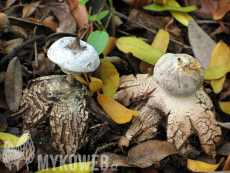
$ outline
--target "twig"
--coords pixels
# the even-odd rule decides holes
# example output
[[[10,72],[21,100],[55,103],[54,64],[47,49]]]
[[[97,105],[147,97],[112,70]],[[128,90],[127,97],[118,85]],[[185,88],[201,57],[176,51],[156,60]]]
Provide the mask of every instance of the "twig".
[[[35,36],[28,40],[23,43],[24,44],[19,45],[12,50],[8,55],[6,55],[0,63],[0,67],[4,65],[9,59],[10,57],[14,56],[15,52],[16,53],[21,49],[27,45],[28,45],[36,41],[45,39],[46,37],[43,35],[39,35],[41,36]]]
[[[199,24],[219,24],[219,21],[211,20],[196,20],[196,23]],[[226,25],[230,25],[230,23],[225,22],[221,22]]]
[[[155,34],[157,34],[157,32],[153,30],[152,29],[145,26],[135,21],[120,13],[116,11],[114,11],[114,14],[129,21],[142,27],[143,28],[144,28],[150,31]],[[184,47],[182,48],[190,48],[191,50],[191,47],[187,45],[175,40],[171,38],[170,39],[171,41],[182,46]]]
[[[108,148],[112,146],[118,145],[118,142],[114,142],[112,143],[106,144],[101,147],[97,147],[96,152],[95,150],[95,154],[96,154],[102,150]]]

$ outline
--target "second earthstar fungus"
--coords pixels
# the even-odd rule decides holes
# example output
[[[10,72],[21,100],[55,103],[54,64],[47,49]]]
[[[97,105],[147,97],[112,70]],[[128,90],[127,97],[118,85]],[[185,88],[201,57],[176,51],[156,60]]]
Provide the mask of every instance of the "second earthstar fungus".
[[[120,91],[115,94],[114,99],[126,106],[128,106],[131,102],[147,98],[147,103],[139,111],[139,115],[133,119],[132,124],[125,135],[131,141],[135,135],[145,131],[150,128],[158,126],[162,119],[166,119],[167,140],[175,145],[175,146],[180,152],[184,154],[188,152],[185,143],[188,143],[188,137],[195,133],[199,136],[201,146],[206,153],[214,157],[216,156],[216,148],[220,139],[221,134],[221,130],[216,121],[214,107],[210,98],[203,90],[200,86],[201,86],[203,79],[203,72],[200,64],[191,56],[183,54],[166,54],[160,59],[164,59],[170,62],[166,63],[164,68],[161,64],[161,60],[158,61],[155,67],[154,76],[149,76],[145,74],[139,74],[135,77],[132,75],[122,76],[120,82]],[[160,86],[162,84],[160,78],[169,75],[165,80],[173,80],[178,87],[170,87],[170,83],[162,83],[171,90],[177,90],[178,88],[185,89],[186,93],[184,96],[178,95],[175,92],[171,93]],[[196,86],[192,87],[193,92],[187,92],[186,84],[193,85],[193,82]],[[194,82],[194,72],[197,75],[199,82]],[[188,79],[182,82],[183,75],[187,75]],[[160,73],[157,68],[162,68]],[[179,64],[178,60],[182,61]]]

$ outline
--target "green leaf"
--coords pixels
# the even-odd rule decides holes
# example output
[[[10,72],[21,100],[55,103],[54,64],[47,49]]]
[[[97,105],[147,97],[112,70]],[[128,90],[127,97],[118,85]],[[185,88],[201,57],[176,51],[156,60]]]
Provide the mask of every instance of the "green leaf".
[[[175,19],[185,26],[189,26],[188,25],[189,20],[194,20],[189,14],[184,12],[170,11],[171,13],[175,18]]]
[[[167,4],[163,5],[159,4],[153,4],[143,7],[144,9],[154,11],[162,11],[169,10],[183,12],[190,12],[196,10],[197,10],[197,8],[194,4],[194,6],[184,7],[180,7],[172,6]]]
[[[133,53],[134,56],[140,59],[153,65],[157,62],[160,57],[164,55],[165,54],[156,49],[152,47],[148,44],[142,40],[137,38],[131,37],[120,37],[116,42],[116,44],[118,48],[119,49],[125,53]]]
[[[107,10],[100,12],[95,20],[96,21],[98,22],[108,14],[110,12]],[[91,16],[87,19],[90,21],[94,20],[94,19],[97,14],[95,14]]]
[[[81,0],[80,5],[82,5],[86,4],[89,0]]]
[[[93,46],[98,53],[99,56],[102,53],[106,46],[108,42],[109,38],[109,36],[107,32],[103,31],[94,31],[96,32],[92,32],[88,38],[87,43],[88,43]]]
[[[194,20],[189,14],[185,12],[181,12],[175,11],[170,10],[171,13],[175,18],[177,20],[181,23],[186,26],[188,26],[188,21],[190,20]],[[180,7],[180,5],[174,0],[168,0],[167,3],[169,5],[176,7]]]
[[[204,79],[207,80],[218,79],[222,77],[227,73],[230,72],[230,61],[228,62],[224,63],[226,64],[219,65],[219,66],[207,69],[204,70]]]

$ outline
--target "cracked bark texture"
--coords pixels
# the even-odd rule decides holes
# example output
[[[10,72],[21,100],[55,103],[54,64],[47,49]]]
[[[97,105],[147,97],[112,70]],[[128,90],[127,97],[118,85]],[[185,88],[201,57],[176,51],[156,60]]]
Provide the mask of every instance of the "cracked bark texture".
[[[206,153],[215,157],[216,153],[216,148],[219,141],[220,140],[221,130],[217,123],[215,119],[215,114],[212,102],[206,93],[201,89],[196,91],[196,93],[189,96],[183,97],[174,96],[164,91],[154,80],[153,76],[149,76],[144,74],[140,74],[135,77],[132,75],[126,76],[122,76],[120,82],[120,91],[115,94],[114,99],[123,104],[127,106],[132,102],[142,99],[146,97],[150,97],[147,103],[139,112],[139,115],[133,119],[131,126],[126,133],[126,137],[131,140],[135,134],[142,130],[149,128],[153,126],[157,126],[162,118],[167,118],[167,140],[172,143],[174,143],[175,146],[179,151],[183,145],[187,140],[190,135],[196,132],[199,137],[201,145],[203,149]]]
[[[29,128],[35,127],[41,122],[47,118],[49,118],[51,129],[51,135],[53,139],[53,143],[52,146],[58,150],[60,154],[64,155],[66,154],[68,155],[75,154],[82,141],[81,140],[83,135],[86,128],[88,118],[88,114],[91,113],[97,116],[100,116],[96,114],[101,114],[100,118],[106,121],[115,126],[116,126],[101,109],[99,109],[96,103],[93,99],[91,93],[86,86],[76,81],[76,85],[72,86],[69,85],[66,80],[66,76],[55,75],[53,76],[49,76],[37,78],[31,81],[27,87],[23,92],[23,95],[20,104],[20,110],[16,113],[10,116],[22,116],[24,125],[26,129],[31,129]]]

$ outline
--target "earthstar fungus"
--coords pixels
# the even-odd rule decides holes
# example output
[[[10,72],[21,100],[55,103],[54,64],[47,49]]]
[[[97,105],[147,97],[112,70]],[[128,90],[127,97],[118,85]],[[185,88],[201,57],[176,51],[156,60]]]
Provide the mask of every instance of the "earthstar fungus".
[[[61,70],[68,75],[66,79],[69,83],[71,85],[75,84],[74,83],[74,77],[75,75],[79,75],[85,72],[91,72],[95,71],[98,67],[100,63],[100,60],[97,52],[92,46],[85,42],[77,38],[71,37],[65,37],[58,40],[52,44],[47,53],[48,58],[53,62],[60,66]]]
[[[133,118],[132,124],[126,133],[126,137],[131,140],[138,134],[154,127],[157,127],[162,119],[166,117],[167,140],[175,145],[175,147],[183,153],[186,153],[185,143],[188,143],[188,137],[192,134],[196,133],[199,137],[201,146],[206,153],[215,157],[216,155],[216,148],[220,139],[221,130],[216,121],[214,107],[211,100],[207,94],[202,90],[201,86],[203,82],[203,71],[201,66],[195,58],[185,54],[166,54],[155,64],[154,77],[144,74],[140,74],[135,77],[132,75],[126,76],[122,76],[120,82],[120,91],[115,94],[114,99],[127,106],[133,101],[144,99],[147,100],[147,104],[140,108],[138,116]],[[170,86],[173,82],[175,86]]]

